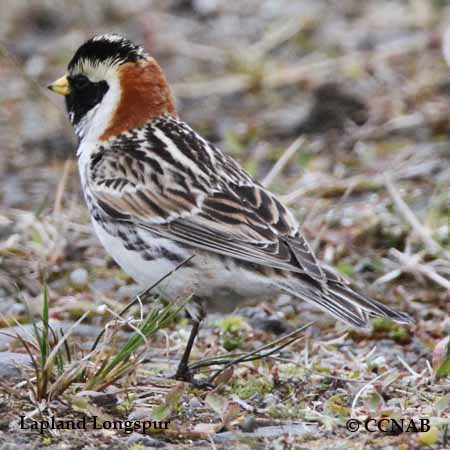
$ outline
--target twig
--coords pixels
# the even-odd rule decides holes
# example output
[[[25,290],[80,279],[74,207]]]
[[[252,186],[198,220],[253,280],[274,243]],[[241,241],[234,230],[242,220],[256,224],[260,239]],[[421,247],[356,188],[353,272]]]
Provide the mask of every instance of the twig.
[[[281,200],[286,204],[291,204],[304,195],[314,193],[324,197],[328,196],[333,197],[345,195],[350,189],[354,192],[358,192],[368,190],[372,191],[379,189],[383,186],[383,180],[379,177],[370,177],[367,175],[358,175],[344,179],[337,179],[333,177],[322,175],[311,180],[307,183],[303,183],[300,187],[285,195],[281,196]]]
[[[247,362],[265,358],[270,356],[288,346],[303,336],[298,336],[316,322],[312,321],[288,334],[268,344],[262,346],[248,353],[246,353],[230,360],[230,358],[224,355],[224,359],[220,360],[220,355],[214,362],[213,359],[199,361],[193,364],[189,368],[190,370],[194,370],[212,365],[221,364],[225,365],[217,371],[210,377],[209,382],[212,383],[217,377],[220,374],[230,367],[231,367],[242,362]],[[270,351],[263,353],[266,350]]]
[[[106,310],[114,317],[118,320],[120,324],[129,326],[133,331],[141,337],[144,342],[146,349],[149,349],[149,343],[146,336],[143,334],[139,327],[137,327],[133,324],[134,320],[124,320],[122,316],[113,311],[111,308],[107,307]],[[143,319],[142,314],[139,320],[138,318],[135,322],[139,323],[143,323]],[[142,304],[140,301],[139,297],[136,298],[139,299],[139,303],[141,307],[140,310],[141,315],[142,313]]]
[[[66,186],[70,169],[72,164],[72,159],[67,159],[64,164],[62,174],[56,192],[54,205],[53,212],[55,216],[59,217],[61,213],[62,200]]]
[[[312,74],[325,76],[341,67],[347,67],[357,62],[363,63],[367,62],[378,63],[395,56],[423,49],[428,42],[430,37],[428,33],[421,33],[408,39],[402,39],[383,45],[382,49],[377,49],[371,53],[364,51],[355,51],[338,58],[326,58],[322,55],[316,55],[315,60],[311,62],[311,55],[306,57],[298,63],[288,67],[281,67],[278,71],[267,70],[267,73],[263,73],[260,82],[262,88],[272,89],[296,83],[308,77]],[[220,95],[232,94],[248,90],[254,83],[254,79],[251,75],[241,74],[237,74],[229,76],[198,82],[179,83],[172,85],[178,97],[191,98],[202,97],[215,94]]]
[[[187,263],[194,258],[195,254],[193,254],[187,258],[180,263],[170,271],[163,276],[150,286],[142,291],[141,293],[138,293],[134,301],[127,305],[119,314],[120,316],[126,312],[133,306],[140,301],[140,298],[146,296],[157,286],[167,278],[172,275],[183,266]]]
[[[419,157],[417,161],[412,165],[401,164],[405,161],[405,158],[395,158],[389,161],[379,170],[375,174],[371,173],[361,174],[343,179],[338,179],[332,176],[321,173],[310,172],[306,173],[297,187],[287,194],[281,197],[284,203],[291,204],[300,197],[313,194],[324,197],[337,197],[347,192],[350,188],[352,192],[373,191],[386,188],[386,184],[385,179],[382,173],[385,169],[386,165],[400,167],[391,176],[393,181],[406,180],[418,177],[430,176],[433,170],[438,169],[442,166],[445,160],[440,158],[434,158],[430,160],[430,151],[438,151],[439,146],[433,145],[431,148],[427,146],[427,157]],[[416,146],[412,148],[413,153],[417,153]],[[364,139],[371,139],[367,135]],[[406,156],[410,157],[409,152]]]
[[[399,361],[403,366],[412,376],[416,378],[421,376],[421,374],[417,373],[405,360],[398,355],[397,354],[397,358]]]
[[[441,246],[432,238],[430,230],[421,224],[415,215],[404,201],[394,183],[388,174],[384,174],[384,179],[386,187],[398,211],[409,224],[417,235],[419,236],[427,248],[432,253],[436,253],[442,250]]]
[[[407,268],[409,268],[413,271],[416,271],[427,277],[431,280],[438,284],[442,287],[450,291],[450,281],[440,275],[429,265],[422,264],[417,261],[415,261],[412,257],[401,252],[396,249],[392,248],[390,251],[391,254]]]
[[[305,143],[305,138],[302,136],[300,136],[285,150],[283,154],[273,166],[266,176],[260,183],[265,187],[269,187],[281,172],[291,158],[301,147]]]
[[[246,54],[250,55],[254,59],[260,59],[262,58],[273,49],[277,47],[281,44],[287,41],[300,32],[304,25],[303,17],[293,17],[289,19],[284,18],[273,26],[271,28],[264,36],[251,46]]]
[[[351,417],[355,417],[356,404],[363,393],[377,381],[382,378],[386,376],[394,371],[394,369],[391,369],[379,375],[368,382],[363,386],[361,388],[357,393],[354,398],[352,402],[351,411]]]
[[[420,264],[416,265],[416,266],[422,274],[423,274],[436,283],[450,291],[450,281],[447,279],[443,277],[433,270],[431,269],[429,265]]]
[[[133,301],[132,301],[124,308],[117,314],[121,316],[125,313],[137,303],[141,302],[140,298],[145,296],[159,284],[174,273],[185,264],[189,262],[195,255],[194,254],[184,260],[173,269],[167,273],[146,289],[136,295]],[[91,348],[91,353],[95,350],[100,340],[106,331],[104,327],[99,334],[94,342],[93,346]]]
[[[221,78],[197,82],[175,83],[172,86],[177,97],[188,98],[206,97],[213,95],[223,95],[221,96],[232,94],[238,92],[245,91],[250,88],[252,81],[251,77],[249,75],[239,74],[237,75],[226,76]]]
[[[322,54],[317,61],[306,63],[303,61],[287,68],[270,73],[263,79],[263,86],[269,88],[276,88],[285,85],[295,83],[313,74],[317,77],[321,73],[325,75],[335,71],[341,67],[347,67],[358,62],[362,63],[369,62],[375,63],[383,61],[392,57],[410,52],[419,50],[424,48],[429,40],[429,33],[421,33],[413,36],[407,39],[400,39],[390,43],[383,44],[383,46],[370,53],[363,50],[354,51],[342,56],[333,59],[329,58],[324,58]]]

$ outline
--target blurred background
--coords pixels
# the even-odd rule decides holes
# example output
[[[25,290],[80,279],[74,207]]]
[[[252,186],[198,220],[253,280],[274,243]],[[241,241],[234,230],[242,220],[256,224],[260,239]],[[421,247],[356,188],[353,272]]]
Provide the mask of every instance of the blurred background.
[[[93,234],[81,194],[75,158],[76,140],[66,117],[62,100],[44,87],[62,74],[77,47],[94,34],[118,32],[141,44],[159,61],[174,89],[180,116],[200,133],[240,161],[247,170],[281,196],[304,225],[305,232],[318,254],[374,297],[411,314],[418,324],[413,328],[379,324],[369,331],[351,332],[336,343],[340,354],[312,345],[310,364],[325,364],[327,373],[356,367],[357,373],[370,377],[382,367],[394,366],[408,375],[400,388],[412,395],[430,369],[432,351],[450,333],[450,76],[442,51],[442,36],[450,20],[450,4],[444,0],[381,0],[366,2],[355,0],[130,0],[126,1],[56,0],[0,0],[0,322],[4,328],[12,324],[11,318],[26,321],[23,303],[18,301],[17,290],[39,311],[44,276],[48,280],[52,318],[71,322],[90,309],[89,323],[93,326],[104,321],[97,307],[104,303],[118,311],[136,288],[108,257]],[[324,340],[347,328],[303,304],[300,309],[283,297],[270,304],[242,312],[251,327],[244,330],[263,342],[266,338],[256,330],[278,333],[288,328],[271,319],[295,326],[311,318],[321,318],[317,328]],[[233,327],[213,328],[213,338],[203,338],[205,353],[252,343]],[[417,413],[429,410],[435,399],[425,394],[416,400]],[[169,335],[179,343],[180,329]],[[10,341],[0,341],[0,349],[8,348]],[[374,346],[370,357],[360,356]]]

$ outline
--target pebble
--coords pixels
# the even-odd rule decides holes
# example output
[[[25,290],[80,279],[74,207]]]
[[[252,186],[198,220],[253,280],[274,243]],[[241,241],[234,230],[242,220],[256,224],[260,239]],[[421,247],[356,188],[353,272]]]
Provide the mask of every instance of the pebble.
[[[249,433],[229,432],[217,433],[213,438],[215,443],[224,443],[238,440],[244,438],[276,438],[283,435],[288,434],[291,436],[300,436],[317,430],[317,424],[287,424],[283,426],[270,426],[257,428],[254,432]]]
[[[142,288],[140,288],[135,284],[131,284],[133,285],[128,285],[120,286],[117,290],[116,297],[118,300],[122,300],[128,298],[133,298],[140,292]]]
[[[189,407],[193,409],[200,408],[203,406],[199,399],[196,397],[194,397],[189,400]]]
[[[216,13],[219,8],[220,4],[219,0],[194,0],[193,4],[194,8],[195,11],[201,15],[206,16]]]
[[[87,284],[88,280],[88,273],[86,269],[82,268],[78,268],[76,269],[70,273],[70,280],[74,285],[79,286],[84,286]]]
[[[247,318],[250,324],[253,328],[278,335],[292,331],[293,327],[286,323],[286,321],[281,317],[268,316],[266,312],[259,307],[246,307],[241,309],[240,310],[240,314]]]
[[[17,353],[11,352],[0,352],[0,380],[14,379],[20,378],[22,374],[21,368],[27,367],[31,367],[31,358],[26,354]]]
[[[250,415],[246,417],[241,425],[241,430],[244,432],[254,432],[257,427],[257,422],[255,417],[251,415]]]
[[[126,441],[127,447],[136,446],[145,446],[140,448],[144,450],[144,448],[153,449],[165,448],[167,444],[163,442],[136,432],[133,432],[130,436]]]

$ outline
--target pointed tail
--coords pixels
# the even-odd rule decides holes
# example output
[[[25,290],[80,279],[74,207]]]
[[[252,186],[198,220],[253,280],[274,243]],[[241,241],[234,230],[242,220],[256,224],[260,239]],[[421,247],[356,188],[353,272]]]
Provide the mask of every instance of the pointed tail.
[[[355,327],[366,327],[370,319],[376,317],[383,317],[388,318],[400,324],[410,324],[414,322],[408,314],[396,311],[377,301],[363,295],[357,292],[350,287],[339,280],[334,280],[328,280],[326,286],[319,287],[303,281],[288,284],[282,283],[277,283],[277,286],[291,295],[314,304],[341,320]]]

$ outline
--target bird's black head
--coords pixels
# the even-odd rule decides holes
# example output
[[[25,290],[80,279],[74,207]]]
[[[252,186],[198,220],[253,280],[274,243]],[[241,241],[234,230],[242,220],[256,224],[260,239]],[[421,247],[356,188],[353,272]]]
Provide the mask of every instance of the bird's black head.
[[[167,114],[176,115],[175,104],[166,79],[158,63],[145,52],[142,47],[118,35],[109,34],[95,37],[84,43],[76,52],[68,65],[67,74],[49,86],[50,90],[65,96],[66,105],[70,119],[80,140],[96,141],[98,139],[103,140],[131,129],[139,127],[151,119]]]
[[[118,65],[130,62],[136,62],[141,59],[145,59],[148,57],[145,53],[142,47],[123,37],[117,34],[107,34],[94,37],[90,39],[80,46],[72,58],[68,65],[68,73],[78,72],[83,65],[87,63],[93,66],[100,66],[101,64],[114,65]]]
[[[61,78],[49,86],[50,89],[65,96],[66,107],[71,121],[80,138],[86,134],[86,125],[90,120],[90,115],[95,112],[104,99],[109,90],[116,90],[110,93],[111,100],[118,101],[119,91],[118,72],[121,65],[128,63],[138,63],[149,58],[142,47],[117,34],[107,34],[91,38],[78,48],[68,65],[67,75]]]

